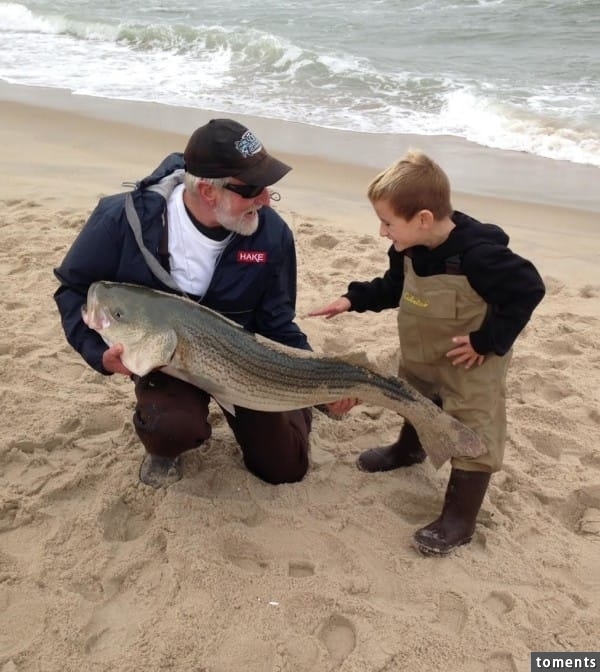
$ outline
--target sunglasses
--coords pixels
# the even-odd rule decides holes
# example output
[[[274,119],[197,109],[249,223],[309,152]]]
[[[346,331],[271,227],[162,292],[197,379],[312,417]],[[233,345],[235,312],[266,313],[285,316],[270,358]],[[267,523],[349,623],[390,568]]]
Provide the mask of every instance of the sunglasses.
[[[239,195],[243,198],[248,199],[255,198],[262,194],[262,193],[266,187],[264,186],[249,185],[243,184],[233,184],[229,183],[224,185],[223,184],[223,188],[233,192]]]

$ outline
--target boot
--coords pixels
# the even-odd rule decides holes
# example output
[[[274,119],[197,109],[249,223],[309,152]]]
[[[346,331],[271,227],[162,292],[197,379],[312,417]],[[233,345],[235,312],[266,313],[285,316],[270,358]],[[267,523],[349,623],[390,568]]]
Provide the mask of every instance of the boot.
[[[357,466],[360,470],[368,472],[376,472],[387,471],[420,463],[425,460],[426,454],[422,447],[414,426],[406,421],[401,430],[398,440],[390,446],[374,448],[361,453],[357,460]]]
[[[446,556],[454,549],[471,541],[475,528],[476,519],[489,484],[491,474],[487,472],[475,471],[465,471],[452,468],[446,492],[443,509],[439,517],[428,525],[416,531],[414,535],[414,544],[418,551],[424,555],[433,556]]]
[[[157,455],[146,452],[140,465],[139,474],[139,480],[143,483],[156,489],[166,487],[182,479],[183,474],[181,460],[181,455],[173,459]]]

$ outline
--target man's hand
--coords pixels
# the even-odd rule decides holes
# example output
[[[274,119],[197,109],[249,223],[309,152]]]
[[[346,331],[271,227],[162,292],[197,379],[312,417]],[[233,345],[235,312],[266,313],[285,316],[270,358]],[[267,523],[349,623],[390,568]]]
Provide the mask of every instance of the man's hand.
[[[315,405],[315,408],[330,418],[337,420],[341,420],[343,416],[352,408],[356,405],[362,403],[361,400],[352,398],[347,398],[326,404],[319,404]]]
[[[124,349],[122,344],[115,344],[105,351],[102,358],[102,365],[105,370],[111,373],[119,373],[128,376],[132,375],[131,371],[125,367],[121,360],[121,356]]]
[[[480,366],[484,362],[485,356],[477,353],[472,346],[468,335],[463,335],[461,336],[457,336],[452,339],[453,343],[457,346],[446,353],[446,356],[451,359],[454,366],[464,365],[465,369],[469,369],[474,365]]]
[[[308,316],[324,316],[329,319],[341,313],[348,311],[352,305],[347,297],[341,297],[333,302],[317,310],[309,312]]]
[[[344,415],[349,411],[355,406],[361,403],[360,399],[352,398],[347,398],[334,402],[329,403],[325,405],[329,413],[336,415]]]

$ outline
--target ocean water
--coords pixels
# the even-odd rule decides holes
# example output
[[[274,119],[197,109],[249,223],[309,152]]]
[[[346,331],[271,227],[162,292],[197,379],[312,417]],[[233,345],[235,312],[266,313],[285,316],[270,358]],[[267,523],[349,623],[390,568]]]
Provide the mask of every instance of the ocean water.
[[[0,2],[0,80],[22,85],[64,88],[79,94],[217,110],[234,117],[235,113],[297,121],[329,128],[378,133],[403,133],[458,136],[487,147],[522,151],[549,158],[600,166],[600,0],[285,0],[236,0],[235,4],[220,0],[131,0],[127,3],[110,0],[27,0],[23,2]]]

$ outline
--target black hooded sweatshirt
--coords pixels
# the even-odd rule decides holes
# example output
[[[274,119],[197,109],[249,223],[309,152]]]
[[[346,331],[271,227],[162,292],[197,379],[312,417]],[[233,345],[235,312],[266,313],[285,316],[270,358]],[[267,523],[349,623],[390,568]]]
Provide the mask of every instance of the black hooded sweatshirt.
[[[446,241],[438,247],[430,249],[424,246],[416,246],[400,252],[396,251],[393,246],[388,250],[389,268],[383,276],[364,282],[351,282],[345,295],[351,302],[351,310],[359,312],[371,311],[378,312],[385,309],[398,307],[402,293],[404,278],[404,256],[409,256],[412,260],[414,271],[419,277],[424,277],[452,272],[464,275],[473,289],[489,306],[488,314],[480,329],[470,333],[471,345],[477,353],[483,355],[494,353],[501,356],[509,351],[517,337],[529,320],[534,309],[544,297],[545,289],[542,279],[532,263],[508,249],[509,236],[497,225],[482,223],[458,211],[454,211],[451,218],[455,225]]]

